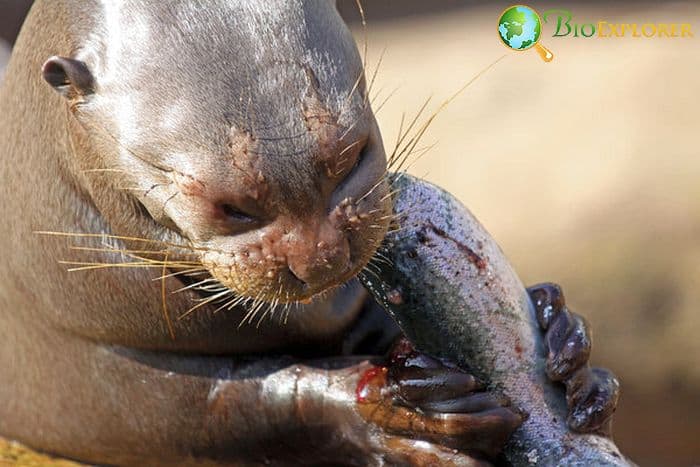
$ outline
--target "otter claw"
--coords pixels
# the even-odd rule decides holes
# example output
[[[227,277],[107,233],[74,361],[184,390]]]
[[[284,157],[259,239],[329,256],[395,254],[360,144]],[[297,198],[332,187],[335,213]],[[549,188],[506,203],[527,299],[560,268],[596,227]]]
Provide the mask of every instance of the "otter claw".
[[[453,413],[474,412],[468,408],[472,406],[477,408],[485,405],[486,399],[481,396],[487,393],[475,392],[483,389],[483,384],[475,377],[454,366],[448,366],[441,361],[416,351],[407,339],[400,339],[389,356],[388,380],[397,401],[404,406],[419,408],[426,411]],[[500,406],[494,399],[492,404],[485,406],[485,411]],[[476,397],[472,404],[465,400]],[[460,406],[467,410],[459,410]]]
[[[569,408],[568,424],[571,429],[578,432],[590,432],[599,431],[609,435],[609,422],[616,408],[619,397],[620,387],[618,380],[609,370],[602,368],[583,368],[569,379],[566,383],[567,389],[567,404]]]
[[[537,318],[541,328],[546,331],[553,320],[565,307],[565,301],[563,293],[561,289],[557,284],[549,283],[543,283],[527,288],[527,289],[535,308]]]
[[[510,400],[504,397],[485,392],[479,392],[451,399],[420,402],[416,404],[422,411],[441,413],[476,413],[485,411],[500,407],[508,407],[510,404]]]
[[[546,372],[551,381],[562,381],[569,377],[577,370],[586,364],[590,356],[591,342],[587,324],[581,316],[572,313],[564,308],[553,320],[545,338],[548,353],[546,363]]]

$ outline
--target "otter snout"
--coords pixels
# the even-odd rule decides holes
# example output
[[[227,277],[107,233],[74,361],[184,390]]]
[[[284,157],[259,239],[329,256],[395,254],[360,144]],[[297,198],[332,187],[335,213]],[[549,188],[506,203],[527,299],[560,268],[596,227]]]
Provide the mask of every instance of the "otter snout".
[[[286,249],[287,265],[291,273],[308,287],[313,290],[322,290],[333,284],[338,278],[342,276],[351,268],[350,259],[350,248],[348,239],[339,229],[326,220],[316,227],[299,227],[296,232],[291,234],[288,242],[282,243],[282,248]]]
[[[286,302],[306,300],[326,290],[342,284],[359,272],[367,263],[384,236],[386,216],[390,203],[364,200],[358,202],[354,197],[346,197],[332,209],[315,210],[301,217],[290,213],[280,214],[274,219],[243,234],[230,236],[217,236],[211,240],[202,255],[202,262],[220,283],[242,295],[272,301]]]

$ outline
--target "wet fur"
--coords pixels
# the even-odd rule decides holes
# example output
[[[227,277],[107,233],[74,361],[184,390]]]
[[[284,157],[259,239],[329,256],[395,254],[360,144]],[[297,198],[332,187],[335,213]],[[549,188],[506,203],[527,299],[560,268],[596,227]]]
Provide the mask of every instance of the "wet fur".
[[[41,64],[52,55],[76,55],[97,69],[110,69],[104,52],[115,44],[107,35],[99,3],[42,1],[35,3],[18,40],[0,93],[1,193],[3,261],[0,265],[0,365],[3,369],[0,397],[0,433],[35,447],[84,460],[119,464],[203,462],[261,462],[266,455],[259,448],[286,430],[307,439],[324,439],[320,432],[305,430],[295,404],[299,400],[326,400],[328,422],[354,416],[348,400],[296,390],[279,395],[260,391],[262,387],[297,384],[305,378],[347,386],[347,394],[353,394],[354,365],[336,372],[293,370],[300,360],[292,357],[249,360],[214,356],[265,352],[318,355],[339,353],[366,296],[356,284],[334,292],[325,300],[301,307],[283,326],[272,320],[239,329],[240,313],[212,313],[213,307],[205,307],[185,320],[173,320],[174,341],[162,316],[160,269],[122,268],[71,274],[58,260],[115,261],[112,254],[78,252],[68,259],[66,238],[36,235],[35,231],[105,233],[183,243],[181,236],[158,225],[159,209],[171,195],[154,188],[145,198],[156,199],[146,212],[128,192],[134,181],[149,181],[146,191],[163,180],[162,171],[146,155],[157,153],[163,141],[143,138],[142,129],[149,136],[173,137],[144,125],[131,129],[134,139],[114,144],[118,129],[107,124],[89,129],[71,116],[65,101],[40,78]],[[277,13],[282,24],[300,25],[301,18],[319,25],[309,43],[331,38],[328,54],[353,57],[353,70],[362,70],[352,38],[329,2],[249,2],[246,16],[220,14],[226,2],[209,8],[212,21],[191,23],[219,25],[196,32],[203,53],[182,58],[175,33],[171,48],[153,44],[159,66],[183,71],[172,75],[171,86],[147,90],[148,76],[117,76],[112,85],[135,97],[133,102],[104,102],[103,111],[116,110],[118,105],[132,105],[135,115],[147,108],[160,109],[174,99],[185,104],[178,111],[189,121],[175,134],[183,147],[218,138],[224,147],[231,125],[223,115],[240,100],[256,96],[272,79],[286,79],[296,89],[306,89],[306,75],[300,69],[285,77],[285,66],[254,80],[251,51],[263,50],[253,37],[267,42],[273,29],[250,32],[257,20]],[[256,124],[269,117],[267,136],[287,136],[297,129],[279,126],[297,106],[262,99],[255,108],[228,115],[230,121]],[[173,14],[163,3],[130,2],[136,23],[126,29],[136,31],[140,22]],[[241,40],[226,42],[241,54],[212,57],[206,44],[221,35],[241,29]],[[340,73],[348,81],[321,90],[340,112],[357,73]],[[134,157],[127,179],[92,170],[110,168],[109,157],[118,158],[123,151]],[[199,295],[189,290],[168,297],[168,306],[175,315],[190,308]],[[291,442],[270,455],[301,463],[310,447]],[[305,166],[291,167],[270,163],[265,171],[283,171],[292,187],[297,181],[289,173],[305,173]],[[352,436],[361,447],[380,450],[363,429]],[[108,245],[121,249],[144,248],[143,244],[107,238]],[[224,94],[218,87],[224,75],[242,92]],[[209,154],[198,168],[216,171],[218,154]],[[284,140],[280,153],[290,153],[302,147],[300,141]],[[219,107],[198,100],[199,93],[219,95]],[[318,70],[331,72],[329,57],[320,55]],[[183,287],[175,277],[168,277],[165,286],[171,291]],[[269,406],[264,418],[245,408]],[[257,426],[241,429],[242,420],[260,419]],[[209,357],[177,356],[166,351],[213,355]],[[99,247],[101,243],[78,238],[77,245]],[[228,397],[219,397],[211,397],[218,387],[227,388]],[[332,360],[317,365],[345,367],[349,364]],[[271,52],[289,56],[290,51],[264,47]],[[142,63],[145,71],[155,59],[153,55]],[[86,131],[103,136],[87,140]],[[353,121],[359,114],[340,114]],[[184,18],[195,13],[182,8]],[[354,426],[363,426],[358,414]],[[83,105],[78,97],[71,105]]]

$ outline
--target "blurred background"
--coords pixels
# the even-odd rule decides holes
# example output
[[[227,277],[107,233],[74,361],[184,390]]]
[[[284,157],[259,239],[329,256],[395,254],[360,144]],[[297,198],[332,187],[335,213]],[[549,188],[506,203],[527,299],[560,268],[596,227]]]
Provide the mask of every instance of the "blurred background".
[[[437,145],[413,164],[409,172],[437,183],[458,196],[473,211],[499,242],[526,284],[552,280],[563,285],[570,307],[588,318],[594,331],[593,364],[612,368],[622,380],[622,398],[615,420],[615,437],[622,450],[643,466],[700,466],[700,165],[698,99],[700,76],[700,2],[601,2],[528,3],[541,12],[552,7],[572,10],[575,22],[690,22],[696,35],[694,39],[640,38],[552,38],[552,25],[545,25],[541,40],[556,56],[546,65],[533,50],[513,53],[502,45],[495,29],[499,14],[511,3],[446,0],[362,0],[367,19],[368,67],[370,77],[383,53],[373,90],[375,109],[391,94],[377,114],[388,153],[393,150],[403,113],[411,119],[429,96],[431,111],[497,58],[507,56],[472,84],[439,115],[419,146]],[[30,1],[0,0],[0,37],[11,43]],[[354,0],[338,0],[362,50],[365,35]]]

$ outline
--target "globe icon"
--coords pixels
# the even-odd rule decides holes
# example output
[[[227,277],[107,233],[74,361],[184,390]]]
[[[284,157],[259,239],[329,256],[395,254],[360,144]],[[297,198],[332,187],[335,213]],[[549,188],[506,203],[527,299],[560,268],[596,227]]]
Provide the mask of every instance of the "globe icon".
[[[541,24],[539,16],[532,8],[522,5],[514,5],[505,10],[499,19],[498,24],[498,30],[501,38],[505,45],[512,49],[521,51],[526,50],[534,46],[539,39],[541,32]]]

